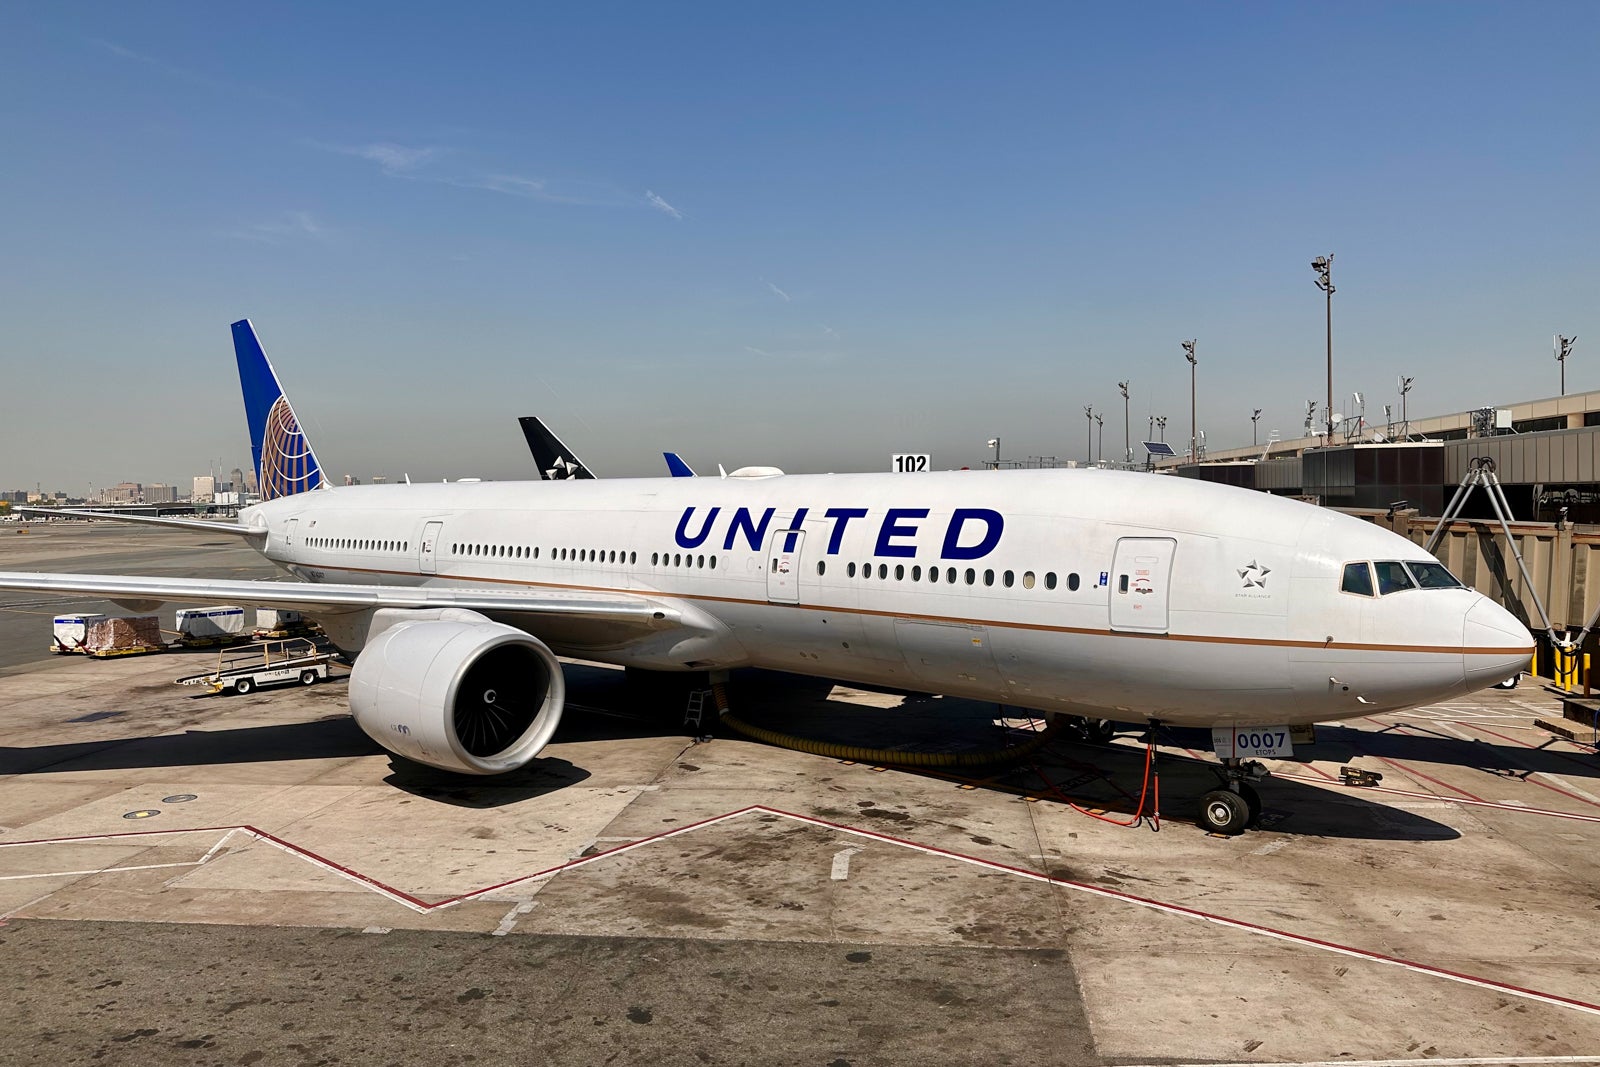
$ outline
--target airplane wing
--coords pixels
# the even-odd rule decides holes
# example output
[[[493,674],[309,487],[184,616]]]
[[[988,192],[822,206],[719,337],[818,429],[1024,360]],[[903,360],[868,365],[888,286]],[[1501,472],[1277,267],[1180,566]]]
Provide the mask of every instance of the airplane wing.
[[[487,612],[511,612],[539,616],[642,623],[665,627],[679,623],[682,613],[670,605],[635,594],[552,590],[504,591],[474,588],[369,586],[278,581],[260,581],[19,572],[0,572],[0,589],[48,593],[94,595],[143,610],[160,603],[225,603],[331,613],[382,608],[459,608]]]
[[[119,521],[132,523],[185,529],[236,536],[265,538],[267,531],[264,527],[250,527],[231,522],[219,522],[202,520],[127,514],[87,509],[60,509],[18,508],[20,514],[69,519],[89,519],[103,521]]]

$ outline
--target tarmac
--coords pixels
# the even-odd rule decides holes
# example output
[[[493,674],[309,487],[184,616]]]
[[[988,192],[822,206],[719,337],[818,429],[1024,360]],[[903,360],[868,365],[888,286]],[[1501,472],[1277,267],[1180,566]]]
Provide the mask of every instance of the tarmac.
[[[395,762],[349,720],[344,681],[203,698],[172,680],[202,670],[214,652],[93,660],[48,655],[49,615],[97,606],[0,592],[0,957],[6,961],[0,1059],[67,1064],[1202,1064],[1600,1064],[1600,758],[1533,723],[1560,721],[1557,699],[1534,683],[1401,714],[1320,726],[1316,743],[1271,766],[1262,827],[1231,839],[1206,835],[1193,822],[1199,795],[1213,786],[1203,735],[1164,734],[1158,749],[1160,831],[1153,832],[1143,738],[1130,731],[1105,746],[1052,739],[1035,758],[990,778],[901,770],[769,747],[728,732],[697,742],[670,701],[640,699],[612,668],[569,663],[569,708],[553,744],[531,766],[505,779],[466,779]],[[1040,724],[1011,709],[751,671],[734,676],[734,711],[755,724],[825,741],[917,751],[994,747],[1029,738]],[[217,537],[115,526],[0,527],[0,568],[259,577],[271,572],[247,548]],[[1383,774],[1375,788],[1340,785],[1344,765]]]

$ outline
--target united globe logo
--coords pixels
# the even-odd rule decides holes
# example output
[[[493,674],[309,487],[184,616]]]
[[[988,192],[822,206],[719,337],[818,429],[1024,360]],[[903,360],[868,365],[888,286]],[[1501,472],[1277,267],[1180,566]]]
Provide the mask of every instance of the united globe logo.
[[[321,480],[320,472],[313,454],[285,397],[280,395],[270,408],[265,424],[260,462],[259,483],[262,500],[269,500],[304,492],[317,487]]]

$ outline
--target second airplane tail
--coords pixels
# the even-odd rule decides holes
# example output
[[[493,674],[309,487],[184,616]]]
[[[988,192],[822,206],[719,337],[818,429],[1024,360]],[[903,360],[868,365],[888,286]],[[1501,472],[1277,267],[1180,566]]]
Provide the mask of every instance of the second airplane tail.
[[[301,427],[249,320],[240,320],[231,326],[243,394],[260,497],[264,501],[297,494],[322,487],[324,479],[320,465]]]

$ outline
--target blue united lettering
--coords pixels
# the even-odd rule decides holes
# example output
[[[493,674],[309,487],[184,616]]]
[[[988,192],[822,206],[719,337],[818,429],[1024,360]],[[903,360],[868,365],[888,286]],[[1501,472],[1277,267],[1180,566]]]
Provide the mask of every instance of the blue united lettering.
[[[873,556],[895,558],[933,557],[937,546],[937,559],[969,561],[985,558],[998,547],[1006,524],[1002,513],[988,508],[956,508],[942,525],[927,526],[932,509],[903,507],[885,509],[879,517],[866,507],[835,507],[821,512],[832,524],[823,554],[836,557],[844,552],[844,540],[858,519],[867,524]],[[811,508],[801,507],[774,528],[777,508],[765,508],[756,513],[746,506],[734,509],[722,530],[721,545],[725,552],[742,546],[759,553],[768,546],[769,536],[784,535],[782,549],[793,552],[796,543],[795,532],[801,530]],[[717,526],[723,508],[701,509],[692,505],[683,511],[675,530],[675,544],[684,549],[696,549],[707,543]]]

